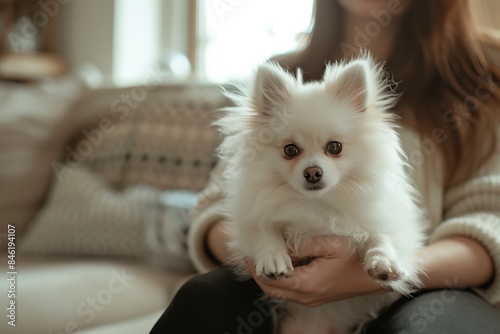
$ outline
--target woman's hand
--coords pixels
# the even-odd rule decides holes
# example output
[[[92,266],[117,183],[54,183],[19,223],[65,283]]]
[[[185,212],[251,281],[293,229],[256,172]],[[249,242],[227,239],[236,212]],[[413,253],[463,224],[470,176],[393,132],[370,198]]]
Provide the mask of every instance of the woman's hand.
[[[265,279],[256,275],[255,266],[251,261],[247,263],[248,268],[254,279],[266,295],[276,298],[291,301],[311,307],[334,301],[361,295],[386,291],[383,286],[374,281],[364,271],[357,256],[349,254],[349,244],[347,238],[337,237],[319,237],[313,239],[298,250],[292,258],[294,264],[300,264],[295,269],[291,277],[277,280]],[[472,239],[457,236],[440,240],[426,246],[417,252],[415,257],[426,272],[421,278],[425,289],[459,288],[485,285],[493,279],[494,271],[494,264],[486,249],[478,242]],[[300,265],[301,261],[311,256],[315,260],[305,265]]]
[[[248,269],[256,282],[267,296],[294,302],[307,306],[312,307],[326,303],[360,295],[387,291],[382,286],[373,280],[364,271],[357,256],[349,253],[349,242],[346,237],[317,237],[304,244],[296,252],[292,252],[292,261],[296,266],[291,277],[276,280],[264,278],[256,275],[254,262],[247,261]]]

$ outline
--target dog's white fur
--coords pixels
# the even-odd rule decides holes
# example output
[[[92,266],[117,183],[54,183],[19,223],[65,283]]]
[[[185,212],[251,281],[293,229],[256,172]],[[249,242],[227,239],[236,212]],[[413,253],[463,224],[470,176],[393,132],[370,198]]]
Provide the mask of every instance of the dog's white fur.
[[[229,182],[227,201],[228,214],[231,220],[229,231],[234,256],[233,263],[240,273],[246,271],[243,257],[249,257],[255,262],[257,273],[262,276],[275,277],[291,275],[294,270],[288,250],[313,236],[334,235],[351,237],[354,252],[362,255],[364,269],[376,280],[391,290],[407,295],[420,285],[419,275],[421,271],[413,259],[414,253],[423,245],[425,225],[423,216],[416,202],[416,194],[406,174],[407,167],[390,110],[397,98],[388,87],[382,67],[375,64],[367,53],[350,62],[328,65],[322,82],[303,83],[299,72],[296,78],[273,63],[262,64],[257,70],[249,92],[233,96],[236,103],[218,123],[226,138],[219,148],[220,157],[228,163],[226,176]],[[280,326],[280,333],[348,333],[374,315],[400,295],[393,292],[374,296],[358,297],[313,308],[307,308],[291,303],[280,303],[278,307],[287,309],[289,315]],[[322,188],[313,190],[305,179],[304,170],[312,166],[321,167],[323,174],[320,181]],[[300,149],[300,154],[290,160],[284,156],[284,147],[292,142]],[[331,140],[342,143],[342,151],[338,156],[327,153],[326,146]]]

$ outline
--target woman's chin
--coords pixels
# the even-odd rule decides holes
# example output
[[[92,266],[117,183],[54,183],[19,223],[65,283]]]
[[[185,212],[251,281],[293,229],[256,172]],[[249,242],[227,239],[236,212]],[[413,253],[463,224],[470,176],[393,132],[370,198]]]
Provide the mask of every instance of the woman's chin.
[[[342,7],[348,14],[361,18],[365,19],[374,18],[380,11],[385,11],[393,15],[397,15],[402,13],[406,11],[410,4],[411,0],[337,0]]]

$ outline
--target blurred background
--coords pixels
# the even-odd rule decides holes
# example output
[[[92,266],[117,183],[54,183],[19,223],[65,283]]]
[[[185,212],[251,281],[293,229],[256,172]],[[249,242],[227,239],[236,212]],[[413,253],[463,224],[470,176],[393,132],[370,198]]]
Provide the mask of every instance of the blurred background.
[[[22,60],[9,58],[7,70],[4,62],[0,75],[7,78],[25,75],[36,75],[31,70],[46,71],[50,73],[49,68],[58,73],[66,71],[80,73],[96,83],[101,79],[104,84],[124,85],[137,84],[152,71],[170,75],[172,79],[193,78],[209,81],[220,82],[245,76],[257,64],[272,55],[292,50],[300,46],[309,30],[309,22],[313,4],[313,0],[231,0],[41,0],[0,0],[0,49],[2,54],[18,54],[34,56]],[[500,0],[477,0],[481,22],[484,26],[499,28]],[[39,52],[47,53],[58,58],[42,58]],[[26,62],[32,62],[28,68]]]
[[[149,72],[160,72],[175,79],[195,78],[201,80],[218,82],[244,76],[257,64],[271,55],[285,52],[297,48],[308,32],[313,0],[240,1],[214,0],[53,0],[0,0],[0,49],[2,54],[22,54],[22,56],[3,58],[1,75],[6,78],[36,75],[31,70],[61,73],[65,71],[84,74],[95,83],[101,78],[104,84],[127,85],[140,83]],[[275,15],[286,11],[286,15]]]

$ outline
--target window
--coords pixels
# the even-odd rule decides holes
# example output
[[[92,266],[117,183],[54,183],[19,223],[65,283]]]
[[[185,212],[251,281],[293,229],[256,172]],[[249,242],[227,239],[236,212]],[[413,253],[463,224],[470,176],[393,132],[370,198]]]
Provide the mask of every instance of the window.
[[[313,0],[198,0],[197,58],[197,68],[200,78],[211,81],[222,82],[246,77],[256,65],[274,55],[291,51],[300,47],[305,40],[308,32],[313,9]]]
[[[160,17],[158,14],[162,8],[159,0],[153,0],[141,2],[133,0],[116,0],[114,6],[113,64],[113,81],[122,85],[131,84],[129,85],[137,84],[144,80],[147,74],[159,61],[160,49]]]

